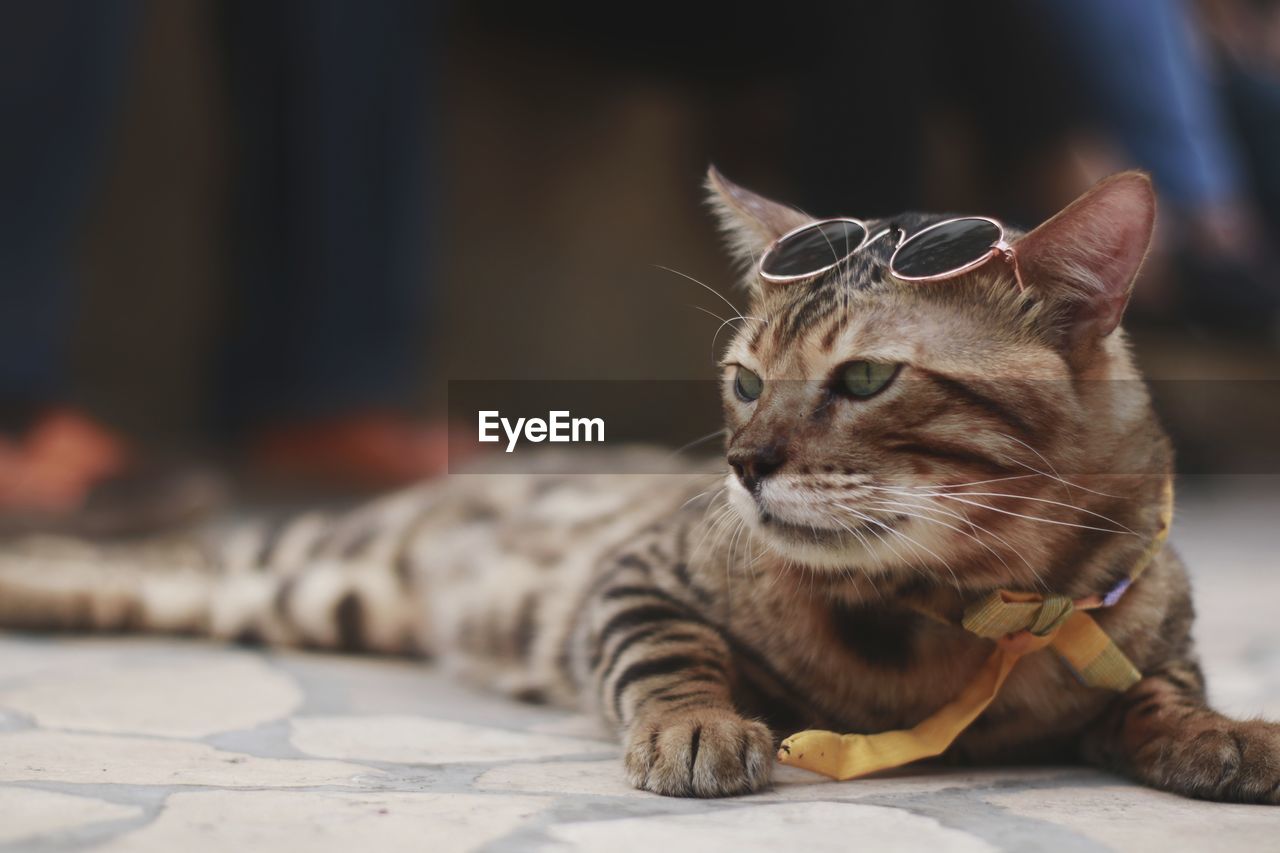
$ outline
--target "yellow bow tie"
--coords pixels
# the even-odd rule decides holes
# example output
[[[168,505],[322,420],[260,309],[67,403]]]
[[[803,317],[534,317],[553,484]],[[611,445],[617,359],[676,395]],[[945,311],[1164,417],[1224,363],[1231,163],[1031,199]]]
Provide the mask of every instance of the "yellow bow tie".
[[[1087,686],[1124,691],[1141,679],[1140,672],[1086,611],[1113,604],[1123,592],[1144,571],[1164,543],[1170,528],[1173,504],[1172,481],[1166,481],[1160,525],[1147,548],[1135,564],[1127,580],[1111,594],[1075,600],[1059,595],[1044,596],[1000,590],[967,609],[961,625],[972,633],[996,641],[995,650],[971,680],[952,701],[909,730],[864,734],[841,734],[813,729],[784,739],[777,755],[780,763],[809,770],[843,781],[939,755],[992,703],[1017,661],[1028,654],[1050,646]]]

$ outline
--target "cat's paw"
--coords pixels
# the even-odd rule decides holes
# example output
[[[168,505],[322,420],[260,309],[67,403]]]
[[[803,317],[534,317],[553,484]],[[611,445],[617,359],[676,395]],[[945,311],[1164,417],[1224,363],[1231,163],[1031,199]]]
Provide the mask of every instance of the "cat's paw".
[[[1261,721],[1249,721],[1217,726],[1164,743],[1153,761],[1154,781],[1162,787],[1199,798],[1228,802],[1280,805],[1280,724]]]
[[[717,797],[748,793],[763,788],[770,779],[774,746],[770,730],[761,723],[745,719],[726,709],[707,708],[676,712],[637,722],[630,731],[624,759],[628,780],[638,788],[669,796]]]

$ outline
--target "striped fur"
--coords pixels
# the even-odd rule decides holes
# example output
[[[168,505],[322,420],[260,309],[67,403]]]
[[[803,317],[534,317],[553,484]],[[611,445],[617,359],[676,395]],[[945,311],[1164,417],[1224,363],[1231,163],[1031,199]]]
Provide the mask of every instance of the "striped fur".
[[[178,632],[281,645],[428,656],[464,677],[522,698],[593,709],[619,730],[627,775],[638,787],[669,795],[719,796],[767,785],[776,738],[807,727],[871,732],[913,725],[953,697],[990,652],[990,644],[924,612],[958,618],[965,605],[1000,587],[1080,596],[1105,591],[1122,579],[1159,524],[1159,491],[1173,459],[1123,339],[1075,286],[1065,299],[1037,281],[1020,293],[1000,263],[946,285],[905,285],[886,272],[887,246],[875,246],[821,280],[777,287],[751,280],[752,305],[724,356],[727,456],[769,454],[770,470],[749,485],[722,465],[683,476],[631,473],[546,476],[475,474],[421,486],[344,516],[309,515],[204,539],[115,546],[46,540],[13,543],[0,556],[0,624],[14,628]],[[1275,803],[1280,797],[1280,738],[1274,723],[1229,721],[1208,709],[1190,637],[1192,613],[1185,571],[1169,547],[1100,623],[1148,677],[1122,697],[1081,686],[1050,654],[1020,662],[999,698],[944,757],[951,761],[994,762],[1084,757],[1170,791],[1215,799]],[[740,252],[754,253],[803,215],[713,178],[721,216]],[[1050,282],[1061,242],[1087,239],[1091,200],[1036,235],[1027,259]],[[897,377],[875,397],[855,401],[832,390],[840,366],[857,358],[901,364]],[[766,382],[759,400],[743,401],[731,389],[735,365],[746,365]],[[1116,302],[1114,270],[1097,268],[1086,287]],[[615,465],[654,471],[662,457],[635,452]],[[894,221],[910,232],[932,220],[914,214]],[[1134,178],[1099,192],[1141,192]],[[1133,199],[1108,197],[1111,219]],[[1071,265],[1098,253],[1064,252]]]

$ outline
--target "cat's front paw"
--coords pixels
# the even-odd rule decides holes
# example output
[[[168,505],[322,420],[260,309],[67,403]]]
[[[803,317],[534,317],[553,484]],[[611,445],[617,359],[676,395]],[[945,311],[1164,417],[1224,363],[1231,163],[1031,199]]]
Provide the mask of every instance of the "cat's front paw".
[[[761,723],[745,719],[726,709],[707,708],[675,712],[652,719],[642,719],[631,727],[623,762],[630,782],[638,788],[669,796],[717,797],[748,793],[759,789],[768,783],[772,769],[773,739],[768,728]]]
[[[1153,757],[1154,782],[1162,787],[1199,798],[1229,802],[1280,805],[1280,724],[1261,721],[1239,722],[1229,721],[1227,725],[1209,727],[1162,745],[1158,757]]]

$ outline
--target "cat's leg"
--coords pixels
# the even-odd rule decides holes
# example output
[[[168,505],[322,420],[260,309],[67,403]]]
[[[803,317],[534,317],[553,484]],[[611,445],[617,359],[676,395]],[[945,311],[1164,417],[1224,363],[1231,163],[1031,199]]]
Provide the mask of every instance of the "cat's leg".
[[[1121,696],[1107,714],[1087,731],[1083,744],[1085,756],[1092,761],[1131,776],[1151,786],[1182,795],[1217,801],[1280,805],[1280,724],[1261,720],[1237,721],[1210,709],[1206,702],[1202,675],[1194,662],[1182,661],[1161,666]]]
[[[589,651],[587,689],[593,689],[604,717],[623,731],[625,771],[634,786],[664,795],[710,797],[748,793],[769,783],[775,742],[767,726],[738,713],[731,698],[733,663],[728,641],[681,593],[682,578],[648,556],[631,553],[619,559],[589,600],[583,614],[587,636],[583,648]]]

